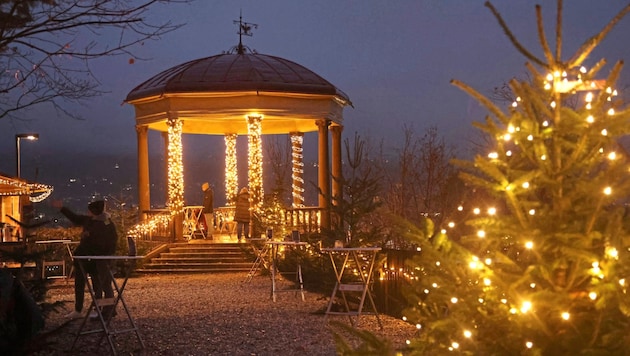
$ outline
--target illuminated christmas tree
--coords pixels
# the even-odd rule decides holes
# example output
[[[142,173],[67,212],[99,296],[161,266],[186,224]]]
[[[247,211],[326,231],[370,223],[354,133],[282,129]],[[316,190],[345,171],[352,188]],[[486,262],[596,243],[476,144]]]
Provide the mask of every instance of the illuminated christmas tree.
[[[418,354],[517,355],[620,355],[630,353],[630,296],[627,290],[630,280],[630,155],[622,148],[622,139],[630,133],[630,113],[618,96],[614,87],[624,63],[616,63],[603,80],[606,61],[602,59],[589,69],[584,66],[591,52],[630,9],[626,7],[598,34],[587,40],[570,59],[562,60],[562,17],[558,14],[554,49],[548,44],[543,25],[541,8],[537,6],[538,33],[544,57],[536,57],[517,40],[494,7],[486,3],[517,50],[527,57],[528,80],[511,80],[510,90],[516,100],[505,109],[461,82],[452,82],[484,105],[490,113],[484,122],[474,124],[487,135],[492,147],[469,162],[459,162],[464,172],[461,177],[469,186],[482,194],[473,204],[463,204],[458,213],[469,217],[462,226],[453,222],[420,242],[423,255],[413,261],[416,273],[412,275],[408,297],[412,306],[405,313],[405,319],[418,325],[418,337],[409,344]],[[557,10],[562,14],[562,4],[559,0]]]

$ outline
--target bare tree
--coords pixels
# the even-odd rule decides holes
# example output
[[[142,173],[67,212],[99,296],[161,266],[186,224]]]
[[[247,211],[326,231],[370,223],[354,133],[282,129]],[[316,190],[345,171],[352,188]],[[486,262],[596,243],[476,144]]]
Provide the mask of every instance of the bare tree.
[[[446,145],[443,138],[439,137],[437,127],[430,127],[422,137],[418,138],[412,126],[404,126],[402,146],[396,149],[397,155],[395,162],[388,162],[388,166],[395,165],[392,169],[383,169],[387,174],[386,181],[389,191],[386,195],[386,203],[390,210],[395,214],[414,222],[420,221],[422,216],[429,216],[434,219],[439,217],[447,210],[452,201],[451,197],[456,185],[455,178],[455,171],[449,162],[454,156],[454,151],[452,147]]]
[[[266,136],[265,145],[265,151],[266,161],[270,163],[267,166],[270,170],[273,176],[274,186],[273,184],[272,190],[282,202],[287,202],[290,190],[286,188],[290,186],[292,163],[292,154],[290,142],[285,135],[280,136],[276,135],[272,136]]]
[[[90,62],[95,59],[111,56],[127,54],[134,60],[130,52],[133,46],[150,39],[155,39],[182,26],[171,22],[151,23],[147,18],[149,9],[169,3],[183,3],[187,0],[0,0],[0,118],[17,118],[16,112],[44,103],[50,103],[58,112],[74,117],[72,113],[64,109],[66,104],[102,94],[98,87],[99,83],[90,69]],[[110,42],[102,38],[114,38]]]

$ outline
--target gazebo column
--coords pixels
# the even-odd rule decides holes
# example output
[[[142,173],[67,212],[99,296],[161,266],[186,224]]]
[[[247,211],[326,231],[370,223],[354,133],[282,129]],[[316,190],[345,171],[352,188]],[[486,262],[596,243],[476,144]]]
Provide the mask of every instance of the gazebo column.
[[[330,182],[329,159],[328,136],[328,127],[331,123],[330,120],[324,119],[316,121],[318,128],[318,187],[320,191],[319,194],[319,207],[321,210],[321,216],[320,223],[322,228],[329,229],[331,228],[330,219]]]
[[[338,205],[343,197],[342,176],[343,178],[342,169],[342,147],[341,142],[343,126],[337,125],[333,125],[330,129],[332,133],[332,159],[331,163],[332,173],[332,205]]]
[[[304,173],[303,150],[303,140],[304,134],[300,132],[290,132],[290,138],[292,153],[292,198],[293,196],[292,208],[304,207],[304,181],[303,177]]]
[[[251,199],[251,206],[254,211],[258,211],[261,209],[263,201],[263,181],[262,142],[261,137],[262,129],[261,125],[262,119],[262,115],[247,115],[248,141],[248,179],[249,191]]]
[[[137,138],[137,148],[138,170],[138,186],[139,218],[140,222],[146,220],[146,211],[150,210],[150,187],[149,166],[148,143],[148,126],[136,126]]]
[[[173,228],[176,241],[183,239],[184,189],[183,168],[182,132],[183,122],[177,118],[169,118],[167,122],[168,128],[168,144],[167,148],[168,154],[168,165],[167,169],[168,187],[168,201],[167,199],[168,208],[173,218]]]
[[[238,192],[238,182],[237,159],[236,141],[238,134],[225,134],[224,138],[225,144],[225,187],[226,201],[228,206],[235,205],[236,199]]]

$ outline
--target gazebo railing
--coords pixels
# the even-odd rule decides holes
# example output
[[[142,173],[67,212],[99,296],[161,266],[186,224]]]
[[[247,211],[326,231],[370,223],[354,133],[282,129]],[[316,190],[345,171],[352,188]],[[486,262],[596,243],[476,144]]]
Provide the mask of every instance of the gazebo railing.
[[[144,223],[149,224],[146,228],[139,228],[136,232],[138,236],[135,238],[145,241],[170,241],[175,239],[173,225],[173,221],[170,217],[170,212],[166,209],[154,209],[142,211],[146,218]]]
[[[283,223],[288,229],[296,230],[303,233],[316,232],[320,232],[321,214],[321,209],[318,207],[303,207],[299,208],[290,208],[284,210]]]

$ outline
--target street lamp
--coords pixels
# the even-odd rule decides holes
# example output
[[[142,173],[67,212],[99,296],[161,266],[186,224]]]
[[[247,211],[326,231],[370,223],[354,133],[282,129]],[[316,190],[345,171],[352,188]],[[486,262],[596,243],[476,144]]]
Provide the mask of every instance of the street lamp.
[[[24,133],[20,134],[15,134],[16,140],[16,150],[17,178],[21,178],[20,159],[20,140],[23,139],[34,141],[34,140],[38,140],[39,136],[39,134],[35,133]]]

